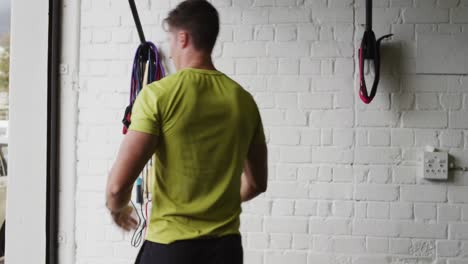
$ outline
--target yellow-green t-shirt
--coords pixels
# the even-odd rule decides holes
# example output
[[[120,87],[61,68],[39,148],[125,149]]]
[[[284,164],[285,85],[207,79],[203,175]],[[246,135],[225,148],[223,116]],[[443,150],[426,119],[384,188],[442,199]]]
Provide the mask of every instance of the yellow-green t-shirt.
[[[249,147],[252,143],[265,143],[265,138],[261,118],[256,104],[252,96],[237,83],[221,72],[214,70],[188,68],[145,86],[138,95],[132,110],[130,130],[152,134],[158,136],[158,143],[155,152],[155,177],[153,191],[153,203],[146,240],[166,244],[179,240],[203,237],[216,237],[232,234],[239,234],[241,206],[240,191],[241,175]]]

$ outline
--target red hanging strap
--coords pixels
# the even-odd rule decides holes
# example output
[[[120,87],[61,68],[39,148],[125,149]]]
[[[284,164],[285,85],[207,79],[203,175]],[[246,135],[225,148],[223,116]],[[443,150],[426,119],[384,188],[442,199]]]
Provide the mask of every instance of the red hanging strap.
[[[375,38],[375,33],[371,30],[366,30],[363,37],[359,51],[359,78],[360,80],[359,95],[362,101],[366,104],[368,104],[372,101],[376,94],[378,85],[380,80],[380,49],[381,41],[392,36],[394,34],[389,34],[383,36],[377,40]],[[373,62],[374,70],[374,80],[370,94],[368,94],[367,87],[364,75],[364,60],[370,60]]]

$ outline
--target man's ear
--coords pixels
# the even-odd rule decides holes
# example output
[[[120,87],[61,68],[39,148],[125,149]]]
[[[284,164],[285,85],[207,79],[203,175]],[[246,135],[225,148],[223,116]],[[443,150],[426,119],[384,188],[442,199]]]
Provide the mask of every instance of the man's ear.
[[[188,46],[189,42],[189,36],[188,32],[182,30],[178,32],[178,43],[181,48],[186,48]]]

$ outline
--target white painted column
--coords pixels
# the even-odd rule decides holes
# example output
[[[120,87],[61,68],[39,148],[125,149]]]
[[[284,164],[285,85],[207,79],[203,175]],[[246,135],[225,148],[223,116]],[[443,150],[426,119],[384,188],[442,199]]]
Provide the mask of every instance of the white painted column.
[[[45,263],[46,253],[46,237],[47,143],[47,92],[48,48],[48,1],[44,0],[31,1],[27,0],[16,0],[12,2],[11,25],[11,57],[10,80],[9,170],[6,213],[7,217],[6,238],[6,263],[14,264],[27,263]]]

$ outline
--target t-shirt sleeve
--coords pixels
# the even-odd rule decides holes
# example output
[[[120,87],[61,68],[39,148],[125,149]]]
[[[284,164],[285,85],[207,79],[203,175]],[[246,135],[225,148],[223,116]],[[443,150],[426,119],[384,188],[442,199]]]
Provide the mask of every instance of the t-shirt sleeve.
[[[254,126],[256,127],[254,133],[252,140],[252,144],[262,144],[266,143],[262,119],[257,105],[258,104],[254,103],[254,110],[255,114],[257,117],[257,124]]]
[[[160,132],[161,124],[159,116],[158,104],[158,100],[157,96],[151,88],[146,85],[139,93],[135,99],[131,114],[131,123],[129,127],[129,130],[137,131],[151,134],[159,136]]]

